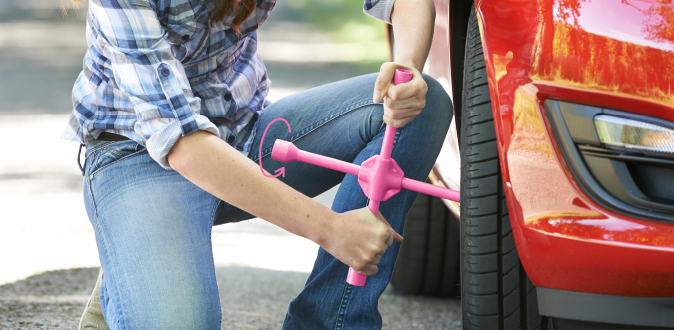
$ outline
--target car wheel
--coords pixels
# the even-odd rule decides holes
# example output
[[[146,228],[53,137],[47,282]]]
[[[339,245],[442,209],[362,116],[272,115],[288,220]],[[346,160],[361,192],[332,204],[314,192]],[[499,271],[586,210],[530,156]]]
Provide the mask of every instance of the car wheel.
[[[408,214],[405,221],[404,238],[392,276],[391,283],[395,292],[402,294],[425,295],[429,296],[452,297],[458,296],[459,278],[459,223],[440,198],[419,194]]]
[[[536,291],[521,265],[511,227],[502,180],[486,68],[478,23],[474,8],[469,19],[465,53],[461,130],[461,208],[461,287],[463,323],[463,329],[521,329],[526,330],[541,329],[543,319],[538,312]]]

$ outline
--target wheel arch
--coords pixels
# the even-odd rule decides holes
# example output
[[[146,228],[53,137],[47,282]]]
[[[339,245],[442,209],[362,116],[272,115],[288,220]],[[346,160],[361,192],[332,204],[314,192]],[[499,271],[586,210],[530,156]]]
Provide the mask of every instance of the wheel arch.
[[[450,2],[449,11],[450,38],[449,42],[450,74],[452,86],[452,97],[455,120],[460,127],[461,117],[463,83],[464,55],[466,44],[466,36],[468,29],[468,22],[470,17],[470,13],[474,2],[471,0],[447,0]],[[479,0],[475,0],[476,8]]]

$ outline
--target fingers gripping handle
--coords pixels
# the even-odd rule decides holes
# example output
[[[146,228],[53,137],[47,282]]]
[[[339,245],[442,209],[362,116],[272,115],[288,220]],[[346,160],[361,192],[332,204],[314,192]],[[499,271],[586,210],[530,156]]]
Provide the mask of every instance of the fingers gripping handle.
[[[394,76],[392,82],[395,85],[408,82],[413,79],[413,72],[410,70],[402,68],[397,68],[395,71]]]
[[[387,125],[380,154],[383,159],[390,159],[396,132],[396,128],[391,126]],[[395,71],[392,83],[396,85],[410,81],[413,76],[413,72],[409,70],[401,68],[397,68]],[[367,278],[367,276],[356,272],[353,268],[349,268],[347,279],[347,283],[357,286],[364,286]],[[378,214],[378,209],[381,201],[376,201],[371,199],[368,206],[375,216]]]
[[[396,131],[396,128],[391,126],[387,125],[380,155],[384,159],[389,159],[391,154]],[[397,68],[395,71],[394,76],[392,83],[396,85],[407,82],[411,80],[413,76],[413,72],[409,70],[401,68]]]

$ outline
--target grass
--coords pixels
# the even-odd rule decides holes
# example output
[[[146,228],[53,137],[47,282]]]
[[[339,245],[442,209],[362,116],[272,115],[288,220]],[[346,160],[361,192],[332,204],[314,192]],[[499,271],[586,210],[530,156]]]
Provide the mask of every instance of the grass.
[[[388,46],[385,36],[385,23],[369,16],[363,12],[363,0],[288,0],[289,6],[298,11],[302,18],[327,34],[331,41],[338,43],[353,44],[361,44],[367,50],[367,55],[358,65],[363,67],[369,71],[378,71],[382,63],[388,61]]]

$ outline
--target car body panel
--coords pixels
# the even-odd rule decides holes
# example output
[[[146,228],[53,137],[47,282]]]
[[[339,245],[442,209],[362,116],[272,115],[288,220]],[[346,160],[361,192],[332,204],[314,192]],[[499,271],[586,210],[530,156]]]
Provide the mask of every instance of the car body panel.
[[[449,13],[449,3],[445,0],[433,0],[436,10],[436,17],[434,25],[434,31],[432,43],[428,58],[424,68],[424,72],[432,76],[443,86],[453,100],[451,81],[451,74],[449,64],[450,53],[449,40],[450,36]]]
[[[638,219],[608,211],[590,199],[574,180],[555,140],[542,102],[548,98],[641,114],[674,121],[674,97],[670,86],[674,76],[674,22],[671,15],[672,5],[645,1],[578,0],[574,1],[483,0],[475,2],[482,36],[504,184],[512,226],[522,263],[534,285],[556,289],[614,295],[664,297],[674,296],[674,224]]]

